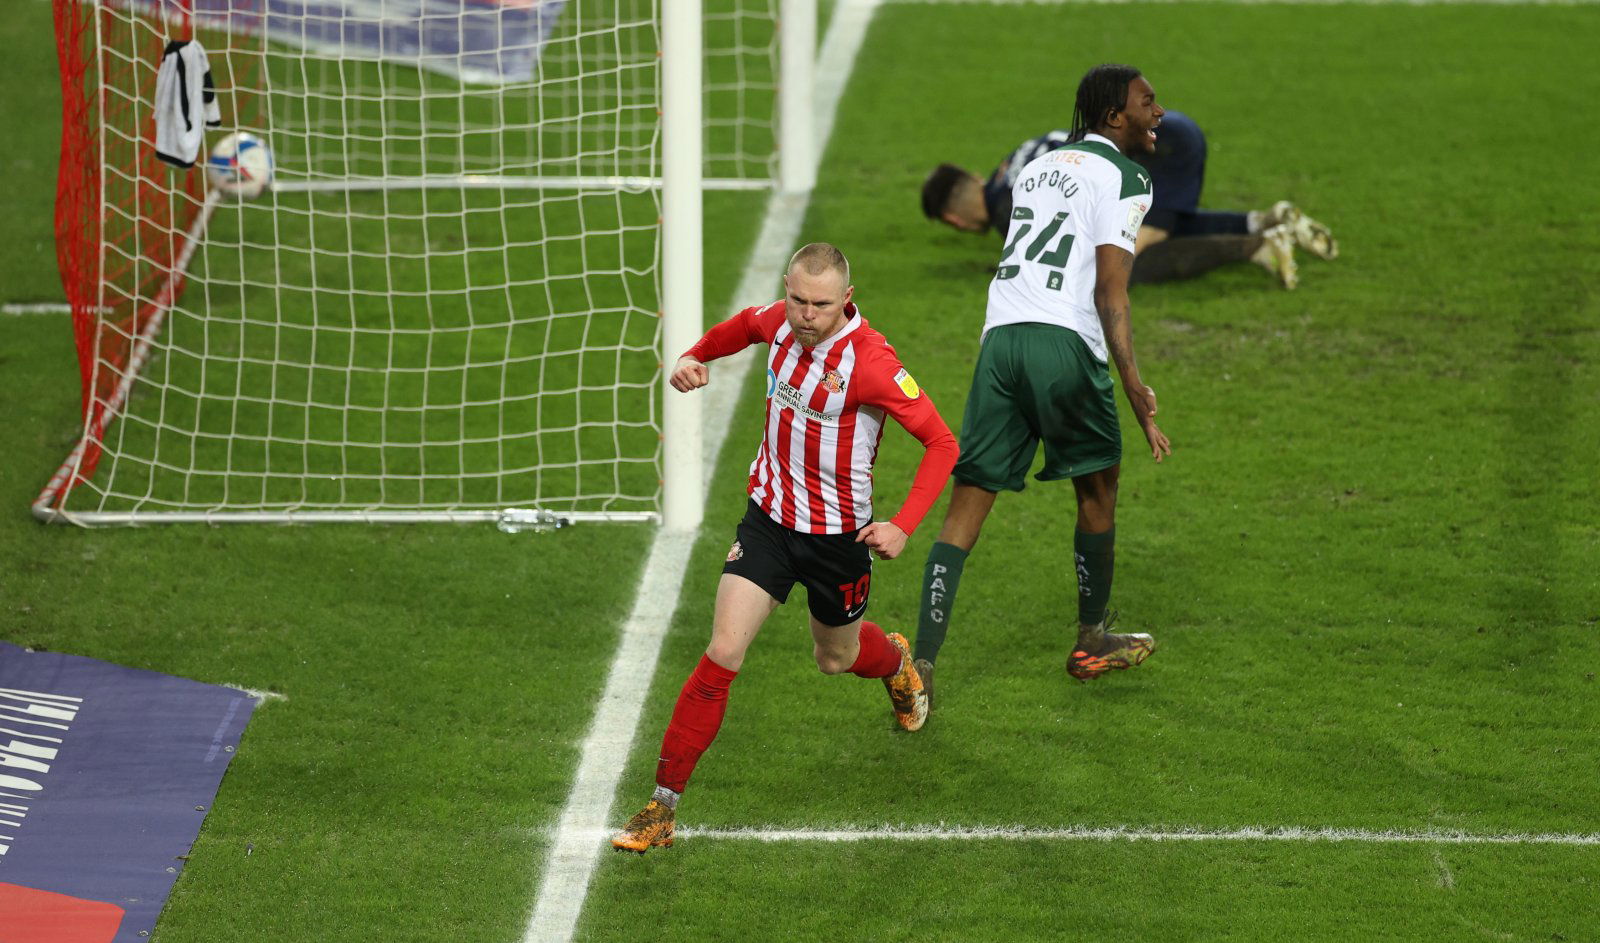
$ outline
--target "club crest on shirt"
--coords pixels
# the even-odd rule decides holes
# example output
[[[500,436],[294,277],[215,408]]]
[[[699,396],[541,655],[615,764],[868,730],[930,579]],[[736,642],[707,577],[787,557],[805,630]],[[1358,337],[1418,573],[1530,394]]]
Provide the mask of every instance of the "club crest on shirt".
[[[730,563],[740,559],[744,556],[744,551],[740,542],[736,540],[731,546],[725,561]]]
[[[894,381],[908,398],[915,399],[920,395],[920,388],[915,380],[911,377],[906,369],[901,367],[894,376]]]
[[[823,376],[821,380],[822,385],[831,393],[838,394],[844,391],[846,382],[843,376],[836,370],[829,370]]]

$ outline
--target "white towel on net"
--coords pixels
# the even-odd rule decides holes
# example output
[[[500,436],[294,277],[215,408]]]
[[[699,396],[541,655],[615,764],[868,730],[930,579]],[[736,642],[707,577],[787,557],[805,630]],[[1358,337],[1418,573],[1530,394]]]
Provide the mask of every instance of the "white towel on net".
[[[206,54],[197,41],[171,41],[166,47],[157,76],[155,98],[157,156],[166,163],[185,168],[193,166],[203,145],[204,127],[220,127],[221,117]]]

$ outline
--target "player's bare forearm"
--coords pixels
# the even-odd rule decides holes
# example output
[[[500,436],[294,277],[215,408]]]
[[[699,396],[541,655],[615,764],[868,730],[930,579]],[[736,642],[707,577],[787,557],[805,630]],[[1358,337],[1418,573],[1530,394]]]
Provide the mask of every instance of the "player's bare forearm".
[[[1130,306],[1125,292],[1120,300],[1112,298],[1101,299],[1097,294],[1096,306],[1107,348],[1115,363],[1125,385],[1138,385],[1139,375],[1132,344],[1130,314]]]
[[[1155,392],[1143,383],[1134,357],[1131,326],[1131,308],[1127,291],[1133,263],[1133,253],[1114,245],[1101,245],[1096,248],[1097,273],[1094,296],[1097,313],[1108,350],[1119,370],[1124,394],[1151,447],[1153,456],[1158,463],[1171,451],[1170,442],[1154,421],[1157,407]]]
[[[1101,246],[1097,252],[1097,279],[1094,298],[1097,312],[1108,349],[1117,366],[1125,386],[1139,386],[1139,375],[1133,351],[1131,324],[1131,305],[1128,293],[1128,284],[1134,260],[1133,254],[1113,247]]]

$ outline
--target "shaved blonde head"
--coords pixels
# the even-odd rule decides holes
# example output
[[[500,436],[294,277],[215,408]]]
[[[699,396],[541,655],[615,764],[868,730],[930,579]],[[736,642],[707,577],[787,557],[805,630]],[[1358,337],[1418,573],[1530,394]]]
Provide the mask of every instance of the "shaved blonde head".
[[[842,252],[832,244],[821,242],[814,242],[801,247],[791,258],[787,271],[791,273],[799,269],[810,275],[820,275],[829,270],[838,271],[842,279],[841,287],[850,286],[850,269],[848,261]]]
[[[802,247],[792,257],[785,277],[785,317],[796,336],[805,347],[815,346],[840,331],[848,320],[853,287],[849,283],[849,265],[843,254],[833,244],[813,243]]]

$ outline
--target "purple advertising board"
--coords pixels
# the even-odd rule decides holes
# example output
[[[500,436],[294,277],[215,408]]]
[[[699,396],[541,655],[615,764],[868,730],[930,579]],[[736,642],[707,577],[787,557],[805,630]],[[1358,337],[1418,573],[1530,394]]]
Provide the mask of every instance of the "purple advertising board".
[[[0,943],[138,943],[149,936],[179,874],[257,703],[244,691],[70,655],[34,652],[0,641]]]
[[[394,61],[449,74],[471,83],[508,84],[532,81],[542,46],[561,14],[567,0],[112,0],[122,6],[157,10],[166,17],[191,13],[197,26],[237,34],[258,35],[326,57]]]

